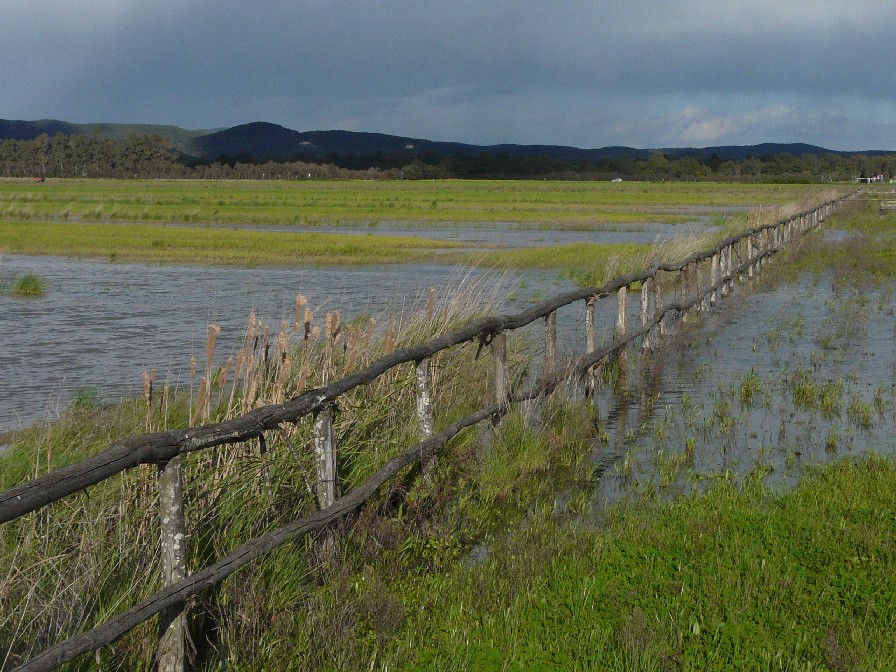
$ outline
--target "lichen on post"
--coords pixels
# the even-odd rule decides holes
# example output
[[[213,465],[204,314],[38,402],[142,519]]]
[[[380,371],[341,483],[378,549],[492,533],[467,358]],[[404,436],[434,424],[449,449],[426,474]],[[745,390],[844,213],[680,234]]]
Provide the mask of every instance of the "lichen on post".
[[[432,436],[434,432],[433,398],[431,386],[431,361],[429,357],[416,362],[415,368],[416,396],[416,412],[420,439],[424,440]],[[435,467],[437,458],[434,452],[423,456],[421,467],[424,476],[428,476]]]
[[[186,554],[185,521],[183,501],[183,482],[181,457],[177,456],[160,465],[157,477],[159,500],[161,543],[161,568],[163,585],[169,586],[184,579],[186,575]],[[186,668],[186,658],[187,626],[184,605],[180,604],[160,613],[157,657],[159,672],[183,672]]]

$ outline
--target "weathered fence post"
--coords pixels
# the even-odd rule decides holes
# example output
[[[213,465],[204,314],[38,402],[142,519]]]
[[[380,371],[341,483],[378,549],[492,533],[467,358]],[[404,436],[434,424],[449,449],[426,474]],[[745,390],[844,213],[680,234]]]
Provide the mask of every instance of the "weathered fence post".
[[[332,406],[328,405],[315,414],[313,424],[313,436],[315,452],[317,459],[317,474],[316,493],[320,509],[326,508],[335,502],[337,495],[337,480],[335,446],[335,440],[332,422]]]
[[[700,266],[700,260],[698,260],[695,265],[696,293],[697,297],[701,297],[700,303],[698,305],[698,311],[705,312],[708,308],[708,298],[701,281],[702,278]]]
[[[640,307],[640,315],[642,329],[649,322],[650,316],[650,301],[654,279],[648,278],[643,281],[641,288]],[[642,336],[642,352],[649,350],[651,346],[649,330]]]
[[[596,345],[595,322],[594,318],[596,297],[592,296],[586,300],[585,320],[586,340],[586,354],[590,354],[594,352]],[[584,387],[584,393],[587,400],[593,397],[595,386],[594,366],[589,366],[585,374]]]
[[[617,314],[614,331],[614,335],[616,339],[623,338],[627,331],[627,286],[622,286],[617,291]],[[623,346],[616,351],[617,379],[617,387],[621,387],[625,385],[627,363],[626,348]]]
[[[728,247],[728,276],[729,274],[728,289],[729,293],[734,292],[735,280],[735,270],[736,266],[735,261],[738,242],[733,242]],[[737,278],[739,282],[741,279],[741,273],[737,273]]]
[[[543,376],[546,381],[556,370],[557,362],[557,319],[556,310],[545,317],[545,347]]]
[[[753,281],[755,273],[753,257],[755,252],[754,247],[754,234],[749,234],[746,239],[748,266],[747,271],[747,277],[749,281]]]
[[[494,335],[491,341],[491,349],[494,369],[493,373],[493,377],[495,388],[495,403],[501,406],[506,406],[509,402],[510,397],[509,386],[509,376],[507,363],[506,346],[506,335],[503,331]]]
[[[730,245],[725,245],[720,252],[720,279],[729,277],[731,268],[730,261]],[[730,291],[729,281],[725,279],[722,283],[720,290],[721,297],[727,297]]]
[[[159,497],[161,540],[161,567],[163,584],[167,586],[184,579],[186,575],[185,520],[183,502],[183,482],[181,457],[177,456],[159,466],[157,478]],[[184,605],[180,603],[161,613],[159,621],[158,650],[158,672],[183,672],[186,668],[186,656],[187,626]]]
[[[416,393],[416,412],[420,438],[424,440],[432,436],[434,432],[433,402],[431,384],[431,358],[425,358],[416,362],[415,367]],[[436,466],[437,458],[433,451],[422,457],[421,468],[424,478],[428,476]]]
[[[658,310],[660,310],[662,305],[662,298],[661,287],[658,278],[658,273],[653,277],[651,303],[651,317],[655,316]],[[667,335],[667,327],[665,317],[663,317],[659,320],[657,331],[659,339],[660,340],[664,339]]]
[[[716,286],[719,280],[720,272],[720,266],[719,253],[717,252],[712,255],[711,263],[710,284],[710,296],[709,303],[711,307],[716,305],[717,299],[717,290]]]

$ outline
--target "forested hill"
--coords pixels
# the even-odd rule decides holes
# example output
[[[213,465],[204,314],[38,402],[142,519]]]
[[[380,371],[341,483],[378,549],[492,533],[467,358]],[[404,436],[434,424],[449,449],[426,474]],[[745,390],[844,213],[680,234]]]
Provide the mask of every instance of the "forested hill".
[[[25,121],[0,119],[0,139],[32,140],[43,134],[50,136],[60,133],[68,136],[97,134],[121,141],[133,135],[156,135],[169,140],[173,148],[189,156],[207,160],[239,156],[257,161],[280,160],[302,157],[361,156],[399,154],[430,158],[436,155],[443,158],[453,156],[501,155],[513,157],[545,157],[567,162],[582,161],[599,161],[622,158],[645,159],[658,152],[673,158],[688,156],[704,158],[715,156],[723,160],[789,154],[793,156],[834,154],[845,156],[860,154],[871,156],[894,153],[887,151],[842,152],[802,143],[766,143],[758,145],[639,149],[631,147],[615,146],[587,149],[558,145],[522,145],[518,144],[476,145],[374,133],[336,130],[298,132],[269,122],[254,122],[224,129],[206,130],[190,130],[171,125],[125,124],[102,123],[80,124],[56,120]]]
[[[812,145],[767,143],[760,145],[646,149],[615,147],[584,149],[568,146],[507,144],[484,146],[373,133],[337,130],[300,132],[267,122],[255,122],[221,130],[188,130],[173,126],[113,124],[79,124],[55,120],[24,121],[0,120],[0,175],[195,177],[374,177],[411,179],[449,177],[542,177],[558,179],[604,179],[617,177],[639,179],[742,179],[824,181],[880,174],[889,179],[896,173],[896,154],[878,150],[863,152],[838,152]]]

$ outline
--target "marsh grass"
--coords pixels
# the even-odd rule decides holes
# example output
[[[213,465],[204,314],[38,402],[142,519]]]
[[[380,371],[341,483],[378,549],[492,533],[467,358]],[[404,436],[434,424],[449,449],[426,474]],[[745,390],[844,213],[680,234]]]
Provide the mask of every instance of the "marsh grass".
[[[107,258],[116,261],[190,262],[211,264],[270,265],[331,265],[393,263],[434,259],[436,251],[459,247],[456,243],[412,237],[310,233],[301,233],[170,227],[160,225],[16,222],[0,222],[0,251],[17,254],[58,255]]]
[[[42,296],[46,291],[46,283],[39,275],[29,274],[17,278],[14,282],[11,293],[19,296],[30,297]]]
[[[446,222],[483,223],[493,222],[553,225],[600,226],[607,223],[658,222],[674,223],[692,220],[692,214],[713,213],[713,208],[761,203],[771,206],[794,202],[820,192],[818,186],[697,183],[630,183],[450,180],[381,182],[365,181],[303,182],[239,181],[56,180],[52,188],[39,193],[19,181],[0,181],[0,218],[7,220],[28,220],[180,222],[363,226],[378,222],[402,221],[428,225]],[[676,207],[695,211],[683,215],[674,211]]]
[[[293,318],[271,326],[251,314],[241,348],[221,365],[215,325],[209,327],[204,360],[195,362],[190,390],[171,390],[148,371],[144,378],[144,399],[113,406],[98,405],[89,392],[79,395],[61,421],[16,433],[2,463],[0,486],[5,488],[87,456],[128,435],[232,418],[265,403],[277,403],[362,367],[398,347],[418,343],[459,324],[490,305],[494,284],[471,285],[464,279],[451,295],[430,294],[419,313],[343,323],[337,311],[316,315],[307,298],[297,297]],[[472,430],[455,441],[438,464],[431,485],[416,483],[412,473],[396,480],[371,507],[367,522],[346,530],[345,557],[335,566],[319,557],[311,539],[293,544],[236,576],[195,602],[193,629],[200,660],[214,667],[218,661],[252,670],[275,667],[285,659],[333,661],[339,652],[321,653],[315,629],[322,612],[307,605],[326,607],[330,588],[320,588],[321,576],[355,575],[366,565],[407,568],[418,562],[445,562],[439,524],[455,516],[444,507],[461,493],[485,502],[476,521],[465,524],[471,539],[494,523],[489,512],[528,474],[543,471],[545,458],[527,448],[525,466],[509,478],[493,475],[494,486],[475,494],[479,434]],[[0,559],[0,650],[7,666],[21,661],[55,641],[99,623],[159,587],[156,469],[145,465],[2,527]],[[314,510],[315,463],[309,419],[268,435],[267,439],[184,456],[190,572],[211,563],[251,537]],[[408,365],[342,397],[335,418],[341,490],[348,491],[416,440],[414,367]],[[476,359],[473,345],[438,354],[433,360],[433,384],[436,396],[436,429],[488,403],[489,355]],[[132,669],[149,669],[152,653],[152,625],[147,623],[99,655],[101,660]],[[353,635],[369,627],[355,617],[344,628]],[[523,353],[511,350],[513,368],[526,365]],[[326,626],[327,637],[338,631],[338,622]],[[312,647],[293,651],[302,640]]]

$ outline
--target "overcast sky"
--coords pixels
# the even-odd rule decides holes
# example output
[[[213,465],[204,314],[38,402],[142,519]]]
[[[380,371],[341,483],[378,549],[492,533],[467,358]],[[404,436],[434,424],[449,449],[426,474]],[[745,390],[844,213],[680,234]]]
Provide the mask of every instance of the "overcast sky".
[[[896,149],[896,2],[889,0],[656,0],[410,2],[131,0],[0,0],[0,119],[54,118],[77,122],[155,123],[194,128],[225,127],[261,119],[299,130],[348,129],[481,144],[509,142],[602,146],[668,147],[801,141],[841,150]]]

